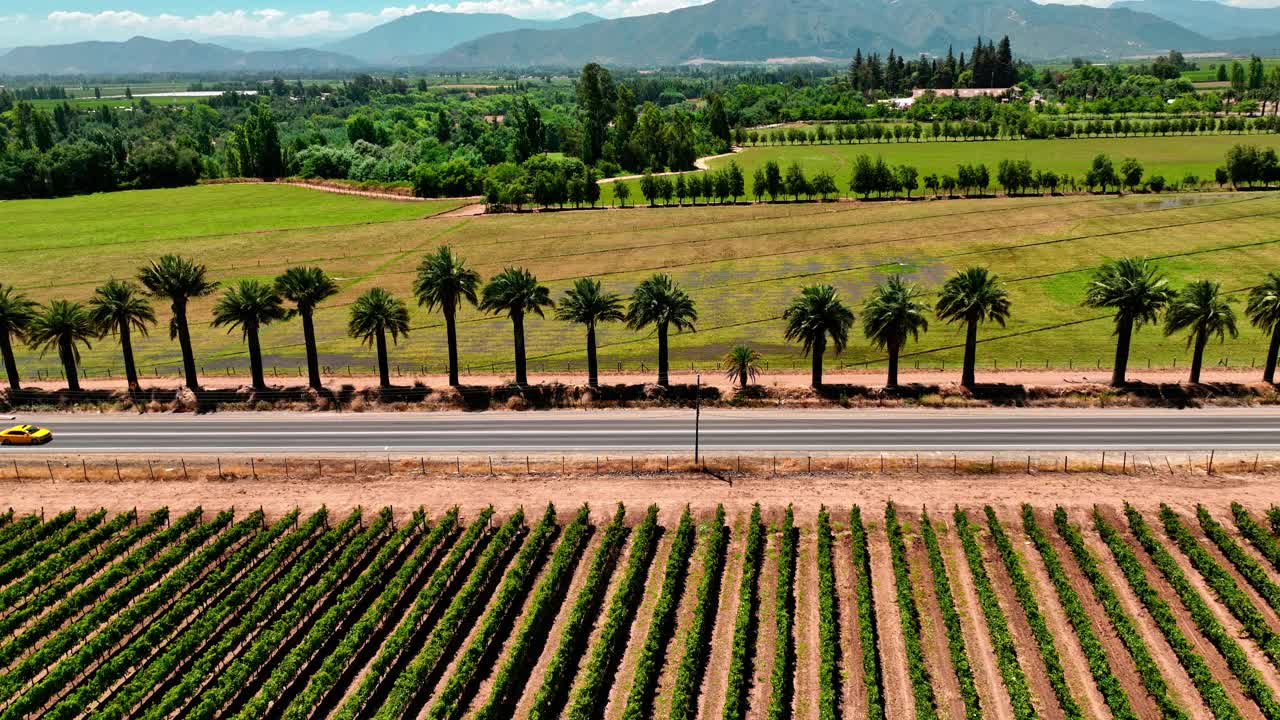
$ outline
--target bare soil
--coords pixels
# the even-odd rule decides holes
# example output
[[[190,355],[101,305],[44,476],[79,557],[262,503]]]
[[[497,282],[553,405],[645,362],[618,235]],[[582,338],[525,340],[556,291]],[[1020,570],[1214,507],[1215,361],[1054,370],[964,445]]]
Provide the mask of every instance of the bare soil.
[[[1144,607],[1136,597],[1126,579],[1116,564],[1110,550],[1093,529],[1089,511],[1082,510],[1071,514],[1071,521],[1079,526],[1087,546],[1099,563],[1101,570],[1115,590],[1126,612],[1136,625],[1170,689],[1171,696],[1195,719],[1212,718],[1211,714],[1194,685]],[[1141,558],[1146,553],[1138,548],[1135,553]],[[1169,596],[1171,604],[1177,605],[1176,597]],[[1209,652],[1216,655],[1216,651],[1210,645]],[[1188,637],[1198,638],[1198,632]],[[1151,573],[1148,569],[1147,575],[1151,579]],[[1135,699],[1131,693],[1130,700]]]
[[[24,472],[20,481],[7,472],[0,480],[0,505],[21,513],[68,507],[104,507],[112,511],[171,507],[176,513],[192,507],[262,509],[274,517],[300,506],[303,510],[390,506],[404,516],[422,505],[433,515],[454,504],[467,513],[493,505],[499,513],[544,507],[547,501],[568,509],[585,502],[596,508],[610,508],[620,501],[636,512],[656,502],[666,523],[674,522],[684,504],[705,512],[722,502],[728,514],[749,513],[753,502],[777,509],[793,503],[799,522],[812,522],[822,504],[838,509],[861,503],[872,519],[886,499],[908,508],[924,506],[943,514],[958,504],[968,507],[989,504],[1013,512],[1023,502],[1039,507],[1089,508],[1096,504],[1120,506],[1126,499],[1139,508],[1153,509],[1161,501],[1186,512],[1200,502],[1222,507],[1234,500],[1256,509],[1280,503],[1280,475],[1272,473],[1224,474],[1103,474],[1082,472],[1045,474],[925,471],[796,473],[718,478],[710,474],[677,472],[640,475],[575,473],[498,476],[418,473],[417,462],[395,468],[393,474],[352,474],[285,478],[263,475],[257,480],[227,465],[224,479],[218,479],[211,463],[198,466],[189,458],[190,480],[156,465],[157,475],[168,479],[147,480],[145,463],[118,482],[113,465],[81,481],[79,462],[54,467],[54,480]]]
[[[775,593],[778,583],[779,547],[781,536],[777,529],[778,519],[765,516],[762,520],[768,528],[758,583],[759,603],[757,619],[757,635],[752,667],[752,683],[747,695],[747,705],[746,716],[752,718],[765,717],[772,688],[771,676],[778,637],[777,633]]]
[[[833,561],[835,566],[836,602],[839,624],[838,644],[839,678],[841,694],[840,717],[851,718],[866,717],[866,694],[864,686],[861,639],[855,593],[856,571],[853,562],[850,531],[834,531],[833,546]],[[833,530],[844,524],[833,514]]]
[[[816,529],[802,526],[798,529],[797,560],[795,579],[794,639],[795,645],[795,677],[792,701],[793,717],[802,720],[818,717],[819,671],[821,658],[819,625]]]
[[[664,522],[664,531],[649,569],[644,595],[631,627],[630,636],[609,693],[609,699],[603,718],[614,720],[622,716],[633,681],[639,656],[653,620],[653,611],[661,592],[666,566],[673,544],[675,522]]]
[[[1020,518],[1017,514],[1005,514],[1000,517],[1001,523],[1022,560],[1022,565],[1034,586],[1040,609],[1053,636],[1070,690],[1088,717],[1107,718],[1111,715],[1093,679],[1084,653],[1074,629],[1067,617],[1039,554],[1024,534]],[[1114,673],[1123,680],[1123,657],[1117,657],[1110,660]],[[1082,594],[1088,593],[1085,588],[1077,586]],[[1100,633],[1106,645],[1106,633]]]
[[[953,720],[965,720],[965,709],[953,663],[951,659],[946,628],[935,588],[926,548],[921,537],[919,519],[905,512],[899,515],[903,527],[912,584],[912,590],[921,624],[922,645],[925,653],[925,663],[932,681],[936,705],[941,716]]]
[[[879,638],[885,697],[886,718],[907,718],[915,716],[915,704],[906,667],[906,652],[888,542],[882,521],[876,519],[875,508],[864,506],[864,518],[872,576],[872,589],[875,602],[875,620],[880,633]]]
[[[730,528],[722,579],[719,604],[699,696],[699,717],[712,718],[720,716],[726,699],[727,677],[732,658],[735,624],[740,602],[739,589],[744,568],[744,558],[747,524],[749,515],[740,513],[727,516],[727,523]]]

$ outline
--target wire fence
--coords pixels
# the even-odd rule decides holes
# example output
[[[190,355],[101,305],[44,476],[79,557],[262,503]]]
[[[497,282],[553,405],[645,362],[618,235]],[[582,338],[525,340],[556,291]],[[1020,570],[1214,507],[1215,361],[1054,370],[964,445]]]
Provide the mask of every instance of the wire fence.
[[[374,478],[399,479],[464,479],[481,481],[485,478],[613,476],[687,476],[694,473],[712,476],[729,484],[741,477],[799,477],[861,475],[926,476],[944,481],[948,475],[1087,475],[1166,477],[1264,475],[1280,472],[1280,450],[1127,451],[1123,450],[1016,453],[1012,452],[835,453],[733,454],[603,454],[599,455],[497,454],[401,454],[316,457],[241,454],[225,456],[171,454],[153,457],[88,455],[35,458],[12,455],[17,449],[6,449],[7,459],[0,455],[0,481],[34,482],[166,482],[271,480],[308,481],[362,481]]]

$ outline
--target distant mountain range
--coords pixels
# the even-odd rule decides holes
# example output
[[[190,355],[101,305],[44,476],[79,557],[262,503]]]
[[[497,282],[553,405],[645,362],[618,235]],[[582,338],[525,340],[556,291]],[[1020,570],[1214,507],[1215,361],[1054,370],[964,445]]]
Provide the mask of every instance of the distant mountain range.
[[[63,45],[18,47],[0,57],[0,72],[15,75],[47,74],[52,75],[154,73],[189,73],[223,71],[349,70],[361,67],[365,64],[351,57],[332,52],[307,49],[260,51],[247,51],[234,50],[218,45],[187,40],[165,41],[142,37],[135,37],[123,42],[85,42]]]
[[[0,74],[21,75],[308,71],[348,71],[369,67],[431,67],[445,70],[518,67],[571,68],[593,61],[616,66],[648,67],[686,64],[836,61],[845,63],[853,50],[939,55],[969,50],[976,38],[1010,36],[1017,56],[1035,60],[1077,57],[1112,59],[1160,53],[1168,50],[1278,53],[1280,49],[1280,9],[1246,9],[1205,0],[1121,0],[1109,8],[1074,5],[1039,4],[1030,0],[714,0],[706,4],[663,13],[607,20],[584,12],[557,20],[528,20],[501,14],[422,12],[406,16],[341,41],[318,36],[298,39],[319,48],[290,49],[284,40],[229,37],[216,42],[166,41],[137,37],[125,42],[87,42],[0,51]]]
[[[1280,32],[1280,8],[1251,8],[1232,6],[1210,0],[1122,0],[1113,4],[1111,8],[1123,8],[1152,14],[1188,28],[1193,28],[1199,33],[1213,39],[1251,38]]]
[[[352,56],[371,63],[408,66],[425,65],[435,56],[458,44],[491,34],[523,29],[544,30],[575,28],[603,20],[589,13],[579,13],[557,20],[546,21],[523,19],[504,14],[482,13],[467,14],[427,11],[401,17],[345,40],[324,45],[323,49]]]
[[[700,61],[732,62],[805,57],[847,59],[854,49],[942,54],[952,45],[957,53],[972,46],[975,38],[1009,35],[1019,56],[1040,59],[1080,56],[1115,57],[1169,49],[1207,49],[1212,43],[1205,37],[1154,15],[1123,9],[1107,9],[1075,5],[1043,5],[1027,0],[715,0],[707,4],[651,15],[604,21],[583,28],[549,31],[522,30],[487,36],[461,44],[435,58],[432,64],[441,67],[520,66],[541,65],[574,66],[590,61],[623,65],[669,65]]]

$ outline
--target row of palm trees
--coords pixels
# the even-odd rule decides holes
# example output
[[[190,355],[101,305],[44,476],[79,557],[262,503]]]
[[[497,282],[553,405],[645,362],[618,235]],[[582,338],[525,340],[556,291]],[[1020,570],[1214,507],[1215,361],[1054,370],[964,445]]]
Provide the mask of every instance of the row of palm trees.
[[[486,282],[446,245],[421,260],[412,289],[418,304],[445,317],[450,385],[459,385],[456,315],[464,303],[512,320],[516,384],[528,384],[524,318],[554,309],[556,318],[585,326],[589,385],[599,385],[596,332],[603,323],[624,322],[632,330],[653,328],[658,340],[658,384],[669,385],[668,333],[694,331],[698,313],[690,295],[662,272],[643,280],[627,299],[605,290],[598,279],[578,279],[558,302],[527,268],[509,267]],[[216,292],[220,283],[208,279],[206,267],[182,256],[166,255],[140,269],[138,283],[112,279],[97,289],[87,304],[60,299],[41,307],[11,287],[0,285],[0,349],[11,390],[21,389],[12,343],[15,339],[43,352],[57,351],[71,391],[78,391],[80,347],[111,334],[119,339],[129,388],[139,387],[132,347],[133,334],[144,335],[158,321],[150,299],[168,300],[171,309],[170,336],[180,344],[186,386],[199,389],[188,319],[189,302]],[[1198,384],[1207,341],[1238,335],[1234,311],[1218,283],[1201,279],[1176,292],[1156,266],[1141,258],[1125,258],[1102,265],[1090,278],[1083,305],[1114,310],[1117,343],[1112,385],[1125,385],[1131,338],[1142,326],[1164,320],[1165,335],[1186,331],[1193,358],[1190,381]],[[876,286],[862,306],[862,334],[888,357],[888,386],[897,387],[899,359],[903,348],[928,330],[929,316],[965,327],[962,386],[975,385],[977,335],[981,324],[1005,325],[1012,310],[1005,284],[985,267],[972,267],[959,271],[945,282],[931,308],[924,290],[896,275]],[[240,331],[248,347],[253,388],[266,389],[259,332],[267,325],[301,317],[310,387],[322,388],[314,322],[315,308],[340,291],[336,281],[317,266],[291,267],[270,283],[247,279],[225,289],[214,305],[212,326]],[[831,284],[805,286],[783,312],[786,340],[798,343],[812,360],[812,385],[821,386],[826,351],[844,352],[856,315]],[[347,333],[376,350],[381,386],[390,386],[387,339],[395,343],[410,332],[408,305],[380,287],[363,293],[351,306]],[[1264,380],[1273,383],[1280,344],[1280,274],[1273,273],[1251,290],[1245,314],[1270,337]],[[741,345],[724,358],[730,375],[746,386],[760,356]]]

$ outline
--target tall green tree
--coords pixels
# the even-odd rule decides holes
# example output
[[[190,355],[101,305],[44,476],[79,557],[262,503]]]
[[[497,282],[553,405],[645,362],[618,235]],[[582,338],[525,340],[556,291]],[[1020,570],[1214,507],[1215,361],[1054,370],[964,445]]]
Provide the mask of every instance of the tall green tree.
[[[422,260],[418,267],[413,289],[419,305],[433,311],[440,309],[445,319],[448,350],[449,384],[454,387],[459,385],[459,365],[456,326],[456,313],[464,301],[474,306],[478,303],[477,293],[481,280],[479,274],[466,266],[465,261],[453,254],[450,247],[442,246]]]
[[[375,287],[362,294],[352,305],[348,327],[348,334],[376,348],[381,388],[390,387],[387,339],[388,334],[395,344],[401,336],[407,336],[409,332],[409,313],[406,303],[383,289]]]
[[[971,267],[958,272],[945,283],[935,307],[937,317],[947,323],[964,323],[966,330],[963,370],[961,385],[972,388],[976,383],[975,378],[977,333],[979,325],[985,322],[994,322],[1003,327],[1010,315],[1011,306],[1007,291],[1002,282],[985,267]]]
[[[899,275],[894,275],[883,283],[877,285],[865,302],[862,314],[863,332],[875,347],[887,352],[888,358],[887,388],[898,387],[899,353],[909,340],[917,340],[920,334],[927,331],[929,307],[922,300],[924,294],[913,284],[908,283]]]
[[[554,305],[547,287],[539,283],[534,275],[524,268],[508,267],[489,281],[484,287],[479,308],[495,314],[505,313],[513,322],[515,383],[520,386],[528,385],[527,377],[524,317],[531,313],[545,318],[544,309]]]
[[[233,149],[239,175],[243,177],[254,177],[270,181],[284,174],[283,158],[278,127],[269,103],[264,99],[253,106],[244,122],[235,128],[233,134]]]
[[[309,386],[319,391],[322,387],[314,325],[314,310],[321,302],[336,295],[339,290],[337,283],[319,267],[309,266],[290,267],[274,281],[275,290],[285,299],[295,304],[297,313],[303,320],[304,340],[308,369]]]
[[[509,121],[515,132],[512,148],[517,163],[522,163],[529,158],[543,151],[545,140],[545,131],[540,110],[526,95],[520,95],[512,109]]]
[[[670,328],[674,327],[677,332],[696,331],[697,311],[692,298],[665,273],[658,273],[642,281],[633,291],[625,318],[629,328],[639,330],[652,325],[655,329],[658,342],[658,386],[669,386],[669,363],[668,336]]]
[[[260,329],[277,321],[287,320],[293,313],[283,305],[283,300],[273,285],[250,279],[240,281],[237,285],[227,288],[213,308],[213,327],[228,327],[228,333],[239,327],[248,346],[252,387],[257,391],[264,391],[266,387],[260,339]]]
[[[812,356],[811,383],[814,388],[820,388],[823,383],[823,368],[825,351],[829,340],[833,351],[837,355],[843,352],[848,342],[849,331],[855,320],[855,314],[843,302],[834,286],[823,284],[803,287],[799,294],[784,311],[783,318],[787,325],[785,335],[788,341],[801,343],[805,354]]]
[[[589,278],[583,278],[577,280],[572,288],[568,289],[556,309],[556,317],[560,320],[584,325],[586,329],[588,376],[588,385],[595,388],[599,386],[596,329],[600,323],[620,321],[624,319],[623,304],[619,294],[604,292],[601,281]]]
[[[1221,291],[1221,284],[1207,279],[1191,283],[1178,292],[1169,304],[1165,314],[1165,335],[1169,336],[1182,331],[1189,331],[1187,346],[1193,350],[1192,362],[1189,381],[1194,385],[1200,382],[1204,350],[1209,339],[1216,336],[1221,343],[1229,335],[1233,338],[1238,336],[1235,314],[1228,300]]]
[[[755,381],[760,371],[763,360],[760,354],[749,346],[744,344],[737,344],[721,358],[720,367],[725,373],[727,379],[737,384],[740,389],[744,389]]]
[[[725,145],[730,145],[732,141],[730,123],[723,99],[719,92],[710,96],[707,109],[708,127],[711,134],[725,143]]]
[[[1251,324],[1269,336],[1269,342],[1263,380],[1268,383],[1274,383],[1277,360],[1277,356],[1280,351],[1280,273],[1268,273],[1263,282],[1251,290],[1248,299],[1246,314]],[[0,300],[0,309],[4,306]]]
[[[131,282],[113,279],[96,289],[89,303],[92,320],[99,329],[100,338],[112,333],[119,338],[128,387],[132,392],[140,389],[132,345],[132,333],[136,332],[145,337],[150,326],[157,322],[153,308],[140,287]]]
[[[576,88],[578,111],[583,138],[581,145],[581,158],[587,165],[595,165],[601,159],[609,125],[613,118],[617,96],[617,89],[608,70],[596,63],[589,63],[583,67]]]
[[[26,339],[26,331],[37,307],[35,303],[11,286],[0,284],[0,355],[2,355],[10,390],[15,393],[21,389],[20,378],[12,345],[13,339],[23,343]]]
[[[78,364],[81,358],[79,347],[91,348],[90,341],[98,336],[97,328],[87,308],[81,303],[57,299],[40,308],[30,321],[26,330],[26,339],[31,348],[41,350],[42,356],[51,350],[56,350],[63,367],[69,391],[80,392]]]
[[[140,270],[139,280],[151,295],[169,300],[171,306],[170,337],[179,341],[182,356],[186,386],[192,390],[199,390],[199,385],[188,322],[187,311],[190,300],[211,294],[218,286],[218,282],[207,279],[207,267],[179,255],[165,255]]]
[[[1141,258],[1130,257],[1111,261],[1096,270],[1089,282],[1083,303],[1085,307],[1111,309],[1115,311],[1115,335],[1117,340],[1111,385],[1117,387],[1125,386],[1132,334],[1146,324],[1155,323],[1160,313],[1174,296],[1174,292],[1156,266]]]

